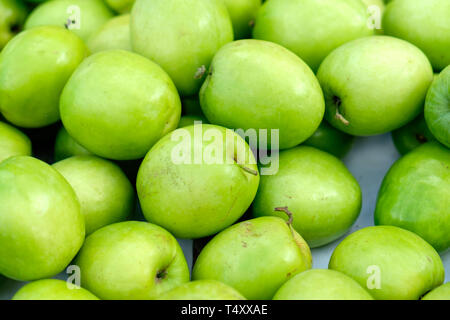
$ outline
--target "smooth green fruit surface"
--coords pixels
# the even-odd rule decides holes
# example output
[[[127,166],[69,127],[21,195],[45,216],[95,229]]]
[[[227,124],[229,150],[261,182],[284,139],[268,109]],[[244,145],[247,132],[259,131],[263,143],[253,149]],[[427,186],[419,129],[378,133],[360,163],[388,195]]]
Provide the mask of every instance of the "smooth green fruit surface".
[[[137,0],[131,14],[131,38],[133,50],[138,53],[156,62],[170,75],[182,96],[193,95],[197,93],[203,81],[203,74],[208,67],[215,53],[225,44],[233,40],[233,30],[231,21],[223,0],[186,0],[182,1],[174,0]]]
[[[267,1],[259,11],[253,32],[253,38],[275,42],[291,50],[300,57],[315,71],[319,68],[320,64],[329,53],[341,45],[351,40],[373,34],[373,30],[367,26],[368,16],[366,8],[360,0],[320,0],[278,0],[276,1]]]
[[[218,281],[212,280],[199,280],[186,283],[165,293],[158,297],[158,300],[247,300],[240,293],[231,287],[222,283]]]
[[[234,38],[237,39],[251,38],[252,25],[253,27],[257,13],[261,6],[262,0],[223,0],[226,6],[230,16],[232,22],[234,34]]]
[[[425,117],[428,127],[439,142],[450,148],[450,66],[448,66],[436,77],[431,85],[426,98],[425,107]]]
[[[244,140],[231,130],[212,125],[195,125],[178,129],[160,140],[149,152],[142,163],[137,176],[137,189],[142,210],[147,220],[163,227],[179,238],[200,238],[214,234],[228,227],[243,215],[254,199],[259,183],[259,172],[253,154]],[[177,157],[181,153],[183,157]]]
[[[111,11],[102,0],[51,0],[41,4],[30,14],[25,24],[25,28],[28,29],[40,26],[60,26],[72,31],[86,42],[92,34],[102,27],[113,15]]]
[[[337,157],[340,158],[344,157],[350,150],[353,143],[354,137],[334,128],[325,121],[323,121],[313,135],[304,142],[303,145],[314,147],[332,154]]]
[[[85,228],[84,221],[76,195],[67,181],[53,168],[40,160],[24,156],[18,156],[0,162],[0,273],[10,278],[23,281],[33,280],[53,276],[62,271],[72,260],[82,245],[85,235]]]
[[[220,281],[234,288],[240,292],[248,299],[252,300],[256,299],[261,300],[272,298],[281,285],[298,273],[311,268],[312,260],[309,247],[300,235],[296,232],[282,219],[275,217],[261,217],[236,224],[216,235],[202,250],[194,266],[193,273],[193,280],[209,279]]]
[[[394,130],[406,124],[419,115],[422,110],[427,90],[433,79],[433,71],[427,58],[419,49],[403,40],[385,36],[374,36],[354,40],[343,45],[335,50],[323,61],[317,75],[325,95],[326,108],[325,117],[333,126],[340,130],[353,135],[364,136],[380,134]]]
[[[57,134],[55,142],[54,153],[54,161],[58,161],[74,156],[89,155],[93,154],[87,150],[83,147],[70,136],[65,128],[61,127]]]
[[[342,273],[332,270],[315,269],[302,272],[286,282],[277,292],[272,300],[373,300],[370,294],[354,280]]]
[[[21,0],[0,0],[0,50],[4,47],[9,40],[10,40],[21,30],[26,18],[27,14],[27,7],[23,4]]]
[[[41,27],[23,32],[10,41],[0,54],[0,110],[6,119],[17,126],[33,128],[46,126],[59,120],[59,97],[68,79],[87,54],[87,49],[80,38],[60,27]]]
[[[68,286],[69,284],[65,281],[53,279],[48,279],[44,280],[40,280],[29,283],[22,287],[14,296],[11,300],[99,300],[97,297],[88,291],[82,288],[74,286],[70,288]]]
[[[81,269],[81,285],[100,298],[110,300],[148,300],[155,299],[163,293],[189,281],[189,270],[182,251],[176,239],[169,233],[158,226],[144,222],[130,221],[110,225],[98,230],[88,237],[77,258],[76,263]]]
[[[53,164],[53,167],[65,177],[75,191],[81,206],[81,213],[84,215],[86,228],[86,236],[100,228],[110,224],[126,220],[132,213],[134,209],[134,190],[128,179],[119,167],[115,164],[109,161],[93,156],[75,156]]]
[[[416,119],[404,126],[392,132],[392,138],[395,145],[400,154],[404,155],[409,152],[423,144],[429,142],[436,141],[436,139],[428,128],[425,119],[422,113]]]
[[[439,251],[444,251],[450,247],[450,150],[437,143],[427,143],[409,153],[394,164],[385,177],[378,194],[378,198],[375,213],[375,224],[380,225],[394,225],[415,232],[432,245]]]
[[[30,139],[22,132],[6,123],[0,121],[0,162],[10,157],[15,156],[30,156],[32,152],[32,148]]]
[[[412,232],[394,226],[376,226],[362,229],[355,232],[343,240],[335,249],[330,260],[329,268],[343,273],[353,278],[376,299],[389,300],[417,300],[425,293],[443,283],[444,279],[444,268],[441,259],[436,251],[424,240]]]
[[[65,87],[61,97],[61,118],[69,134],[84,147],[91,152],[102,157],[118,160],[129,160],[142,158],[155,143],[163,136],[177,127],[181,112],[181,103],[175,87],[166,73],[157,65],[151,61],[134,53],[121,50],[110,50],[95,54],[86,59],[74,73]]]
[[[423,300],[450,300],[450,283],[446,283],[436,288],[430,292],[425,295],[422,299]]]
[[[359,215],[361,207],[361,191],[357,181],[339,159],[325,152],[311,147],[302,146],[280,152],[279,159],[279,170],[276,174],[261,176],[260,186],[252,208],[255,216],[273,215],[285,218],[287,214],[275,210],[275,208],[286,207],[293,215],[293,226],[308,243],[310,247],[318,247],[331,242],[343,235],[353,224]]]
[[[126,50],[131,51],[130,28],[130,14],[115,17],[109,20],[95,33],[91,36],[87,42],[87,45],[91,53],[94,53],[107,50],[118,49]]]
[[[200,103],[203,111],[208,120],[212,123],[235,129],[244,129],[267,130],[267,143],[276,149],[277,145],[271,145],[272,137],[272,130],[279,130],[279,147],[283,149],[296,146],[312,135],[322,120],[324,112],[324,102],[322,92],[319,84],[313,73],[303,61],[288,50],[276,44],[259,40],[239,40],[226,45],[218,52],[214,58],[207,78],[201,89],[200,96]]]
[[[115,11],[119,13],[124,13],[129,12],[134,4],[135,0],[105,0],[106,4]]]
[[[383,19],[383,27],[386,34],[403,39],[415,45],[423,51],[428,57],[436,71],[440,71],[450,64],[450,2],[446,0],[396,0],[387,6]]]

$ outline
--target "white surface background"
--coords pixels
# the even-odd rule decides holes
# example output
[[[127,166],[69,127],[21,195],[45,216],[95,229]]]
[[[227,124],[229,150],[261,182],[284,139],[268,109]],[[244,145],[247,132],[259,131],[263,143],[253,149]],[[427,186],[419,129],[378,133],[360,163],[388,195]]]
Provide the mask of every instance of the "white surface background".
[[[359,229],[368,226],[373,225],[373,215],[375,207],[377,193],[383,178],[390,167],[400,156],[393,145],[390,134],[366,138],[357,138],[353,147],[349,154],[344,158],[344,162],[361,185],[363,196],[363,202],[361,214],[359,218],[353,227],[349,232],[353,232]],[[338,240],[326,246],[312,250],[313,256],[313,268],[327,268],[330,256],[334,249],[341,240]],[[0,299],[10,299],[24,283],[8,280],[0,286]],[[192,265],[192,241],[188,240],[180,241],[187,260],[190,266]],[[446,272],[446,282],[450,281],[450,249],[445,254],[441,255],[443,260]],[[65,274],[60,274],[58,278],[65,279]]]

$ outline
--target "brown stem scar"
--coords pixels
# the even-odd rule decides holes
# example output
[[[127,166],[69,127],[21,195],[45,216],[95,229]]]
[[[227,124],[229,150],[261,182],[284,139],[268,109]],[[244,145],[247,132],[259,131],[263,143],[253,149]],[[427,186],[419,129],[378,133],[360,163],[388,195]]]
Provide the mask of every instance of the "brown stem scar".
[[[288,217],[287,225],[292,225],[293,221],[293,216],[292,212],[289,211],[287,206],[285,207],[278,207],[274,209],[275,211],[280,212],[284,212]]]
[[[194,79],[201,79],[203,77],[207,70],[206,71],[206,67],[207,66],[203,65],[202,66],[198,68],[196,73],[194,77]]]

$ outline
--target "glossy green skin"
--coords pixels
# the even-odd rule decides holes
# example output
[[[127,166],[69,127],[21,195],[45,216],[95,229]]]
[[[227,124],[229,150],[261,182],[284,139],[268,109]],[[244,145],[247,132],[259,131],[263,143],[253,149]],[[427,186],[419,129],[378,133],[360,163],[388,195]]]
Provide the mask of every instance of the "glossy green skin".
[[[285,283],[277,292],[272,300],[373,300],[372,296],[354,280],[342,273],[333,270],[321,269],[314,269],[305,271],[297,275]]]
[[[133,187],[126,176],[117,165],[109,161],[93,156],[75,156],[53,164],[53,167],[65,177],[75,191],[81,206],[81,213],[84,215],[86,228],[86,236],[100,228],[110,224],[126,220],[131,215],[134,210],[135,197]]]
[[[76,195],[66,180],[55,170],[45,163],[34,158],[23,156],[18,156],[0,162],[0,273],[10,278],[25,281],[51,277],[62,271],[72,260],[82,245],[85,235],[85,228],[84,221]]]
[[[178,128],[181,128],[190,126],[195,124],[195,122],[200,122],[206,124],[208,123],[208,121],[205,117],[192,115],[188,115],[186,116],[182,116],[178,125]]]
[[[262,4],[262,0],[223,0],[226,6],[232,22],[234,34],[234,38],[237,39],[251,38],[252,28],[254,24],[258,11]]]
[[[9,42],[0,55],[0,110],[6,119],[17,126],[32,128],[42,127],[53,123],[59,120],[59,97],[68,79],[87,54],[87,49],[79,37],[60,27],[40,27],[22,33]]]
[[[346,238],[335,248],[329,263],[329,268],[343,273],[353,278],[377,300],[417,300],[425,293],[443,283],[444,279],[444,267],[440,257],[431,245],[415,234],[401,228],[390,226],[377,226],[360,229]],[[368,283],[372,274],[369,267],[378,267],[380,272],[380,288],[369,289]]]
[[[349,152],[351,148],[353,143],[354,137],[336,129],[330,125],[324,120],[314,134],[303,143],[303,145],[314,147],[332,154],[338,158],[342,158]]]
[[[58,161],[74,156],[89,155],[93,154],[87,150],[83,147],[70,136],[65,128],[61,127],[56,137],[54,153],[54,161]]]
[[[69,29],[85,41],[87,41],[91,35],[101,28],[107,21],[113,17],[113,13],[105,4],[102,0],[51,0],[41,4],[30,14],[25,24],[25,30],[39,26],[47,26],[49,25],[65,27],[70,19],[72,19],[78,23],[79,21],[79,27],[75,24],[70,24]],[[69,9],[79,7],[79,18],[76,11],[72,12]],[[78,22],[76,18],[80,19]]]
[[[131,11],[132,7],[134,4],[135,0],[105,0],[105,3],[111,8],[115,11],[119,13],[126,13]]]
[[[218,234],[204,247],[195,263],[192,276],[194,280],[210,279],[220,281],[234,288],[243,294],[248,300],[264,300],[271,299],[280,286],[296,274],[311,268],[312,260],[309,247],[300,235],[287,225],[284,220],[276,217],[261,217],[236,224]]]
[[[32,148],[30,139],[24,134],[22,132],[6,123],[0,121],[0,162],[10,157],[15,156],[30,156],[32,152]]]
[[[283,149],[296,146],[311,136],[319,126],[324,114],[324,101],[320,85],[312,72],[306,64],[290,51],[276,44],[259,40],[239,40],[226,45],[214,57],[209,74],[200,91],[200,102],[203,112],[210,122],[230,128],[241,129],[268,129],[267,143],[271,143],[270,129],[279,129],[279,147]]]
[[[446,283],[436,288],[430,292],[425,295],[422,299],[423,300],[450,300],[450,283]]]
[[[308,243],[310,247],[319,247],[335,240],[347,232],[359,215],[361,207],[361,191],[358,183],[342,162],[334,156],[312,147],[302,146],[282,151],[279,156],[279,170],[277,174],[261,176],[260,186],[252,207],[254,216],[274,215],[286,219],[286,214],[282,212],[277,212],[273,209],[286,206],[293,215],[293,226]]]
[[[386,36],[374,36],[351,41],[334,50],[323,62],[320,67],[317,76],[324,92],[326,104],[325,118],[336,128],[350,134],[360,136],[367,136],[385,133],[401,127],[414,119],[422,110],[427,90],[433,79],[433,73],[431,65],[425,55],[416,47],[402,40]],[[337,116],[338,111],[348,122],[340,120]]]
[[[222,283],[218,281],[212,280],[199,280],[186,283],[165,293],[158,297],[158,300],[247,300],[240,293],[231,287]]]
[[[409,152],[423,144],[429,142],[436,141],[436,139],[428,128],[423,114],[416,118],[416,119],[404,126],[392,132],[392,139],[396,148],[400,154],[404,155]]]
[[[244,140],[235,133],[222,127],[210,125],[197,125],[179,129],[161,139],[149,152],[142,163],[137,176],[137,190],[142,210],[147,220],[163,227],[179,238],[186,238],[190,239],[210,236],[224,229],[232,224],[242,216],[251,204],[257,192],[260,177],[244,171],[233,158],[240,158],[239,163],[257,172],[258,169],[253,154]],[[210,140],[205,137],[201,147],[203,156],[209,155],[213,148],[217,148],[217,157],[213,164],[203,161],[195,162],[195,156],[194,145],[198,144],[194,135],[202,129],[204,135],[220,135],[219,139]],[[173,154],[179,150],[182,145],[191,155],[191,163],[177,163],[173,161]],[[231,143],[226,143],[227,133],[232,137],[235,145],[235,150]],[[183,138],[182,142],[179,133]]]
[[[450,66],[448,66],[435,78],[427,94],[425,105],[425,117],[428,127],[439,142],[450,148]]]
[[[203,66],[208,68],[215,53],[225,44],[233,40],[233,28],[226,8],[222,0],[154,0],[150,1],[144,0],[137,0],[131,14],[131,38],[133,50],[157,63],[170,75],[181,95],[186,96],[197,94],[204,79],[197,71]]]
[[[29,283],[22,287],[14,296],[11,300],[99,300],[95,295],[84,289],[79,287],[72,289],[68,289],[68,283],[65,281],[53,279],[46,279],[44,280],[40,280]]]
[[[336,48],[349,41],[358,38],[371,35],[375,32],[367,27],[368,16],[365,5],[359,0],[324,0],[320,1],[314,0],[279,0],[266,2],[258,13],[253,31],[253,38],[275,42],[289,49],[300,57],[316,72],[320,64],[327,55]]]
[[[90,291],[100,298],[107,300],[148,300],[155,299],[163,293],[189,281],[189,270],[181,248],[175,238],[165,230],[158,226],[144,222],[130,221],[110,225],[98,230],[88,237],[76,260],[76,264],[82,271],[81,282],[82,286]]]
[[[95,33],[88,39],[87,45],[91,53],[94,53],[107,50],[118,49],[132,51],[131,47],[130,32],[130,14],[114,17],[107,22]]]
[[[450,247],[450,150],[437,143],[427,143],[409,153],[394,164],[385,177],[378,194],[378,198],[375,213],[375,225],[394,225],[415,232],[432,245],[438,251],[444,251]]]
[[[436,71],[440,71],[450,64],[450,18],[450,2],[439,0],[396,0],[387,6],[383,19],[383,27],[386,34],[403,39],[415,45],[423,51],[428,57]]]
[[[91,56],[84,61],[71,77],[63,91],[60,104],[61,118],[66,129],[71,136],[89,151],[99,156],[116,160],[129,160],[142,158],[155,143],[163,136],[177,127],[181,112],[181,103],[175,87],[167,74],[157,65],[151,61],[134,53],[121,50],[111,50],[97,53]]]
[[[6,44],[6,43],[14,37],[18,31],[17,29],[21,29],[25,21],[28,11],[25,5],[19,0],[0,0],[0,51]]]

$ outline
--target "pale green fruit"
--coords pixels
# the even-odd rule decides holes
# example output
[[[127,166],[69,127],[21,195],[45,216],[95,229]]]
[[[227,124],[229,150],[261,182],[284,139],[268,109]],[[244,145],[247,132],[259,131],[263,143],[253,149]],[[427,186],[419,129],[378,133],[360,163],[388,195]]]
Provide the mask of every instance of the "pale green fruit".
[[[413,120],[422,110],[427,90],[433,79],[433,73],[431,65],[426,57],[419,49],[405,41],[387,36],[374,36],[351,41],[334,50],[322,63],[317,75],[325,95],[326,107],[325,117],[332,125],[341,130],[352,135],[365,136],[385,133],[396,129]]]
[[[297,274],[311,268],[312,260],[309,247],[300,235],[282,219],[275,217],[261,217],[236,224],[216,235],[202,250],[194,266],[193,273],[193,280],[208,279],[220,281],[234,288],[240,292],[248,299],[252,300],[256,299],[260,300],[271,299],[278,289],[288,280]]]
[[[88,39],[87,45],[91,53],[95,53],[101,51],[116,49],[119,49],[131,51],[130,28],[130,15],[123,15],[111,19],[107,22],[95,33]]]
[[[131,16],[131,40],[134,51],[156,62],[170,75],[181,95],[193,95],[197,93],[203,81],[203,74],[208,67],[215,53],[225,44],[233,40],[233,28],[227,10],[222,0],[151,0],[137,0],[133,8]]]
[[[165,293],[158,297],[158,300],[247,300],[240,293],[231,287],[222,283],[218,281],[210,280],[199,280],[186,283]]]
[[[29,283],[22,287],[14,296],[11,300],[99,300],[98,298],[88,291],[82,288],[73,286],[74,287],[69,288],[69,284],[65,281],[53,279],[47,279],[43,280],[40,280]]]
[[[286,214],[274,209],[286,206],[293,215],[293,226],[308,243],[310,247],[318,247],[330,243],[345,234],[356,220],[359,215],[361,207],[361,191],[357,181],[339,159],[325,152],[311,147],[302,146],[280,152],[279,158],[279,170],[276,174],[262,176],[260,186],[253,205],[253,216],[273,215],[285,218]]]
[[[434,79],[432,84],[429,89],[426,99],[424,111],[426,122],[430,130],[439,142],[440,142],[450,149],[450,66],[448,66]]]
[[[423,300],[450,300],[450,283],[446,283],[436,288],[430,292],[425,295],[422,299]]]
[[[25,28],[28,29],[39,26],[46,26],[51,25],[64,27],[72,31],[86,42],[92,34],[102,27],[113,15],[109,8],[104,4],[103,0],[51,0],[41,4],[30,14],[25,24]]]
[[[15,125],[33,128],[46,126],[59,120],[59,97],[68,79],[87,54],[87,49],[80,38],[61,27],[40,27],[23,32],[10,41],[0,54],[0,110],[6,119]]]
[[[149,152],[142,163],[137,176],[137,189],[142,210],[147,220],[165,228],[179,238],[199,238],[212,235],[231,225],[243,215],[253,200],[258,189],[259,179],[258,169],[252,152],[246,142],[238,135],[232,131],[219,126],[209,125],[196,125],[178,129],[160,140]]]
[[[283,149],[296,146],[311,136],[320,125],[324,112],[324,101],[320,85],[310,68],[299,58],[288,50],[276,44],[259,40],[239,40],[226,45],[218,52],[214,58],[207,78],[201,89],[200,96],[200,103],[203,111],[208,120],[212,123],[235,129],[267,129],[267,143],[271,146],[272,134],[271,130],[279,130],[279,147]]]
[[[119,13],[126,13],[130,11],[131,11],[132,7],[134,4],[135,0],[105,0],[106,4],[115,11]]]
[[[291,50],[300,57],[315,71],[326,56],[334,49],[351,40],[362,37],[371,35],[375,32],[368,27],[369,16],[365,7],[361,0],[324,0],[320,1],[314,0],[278,0],[265,2],[258,14],[253,32],[253,38],[275,42]]]
[[[342,273],[332,270],[327,270],[315,269],[302,272],[286,282],[277,292],[272,300],[373,300],[370,294],[354,280]]]
[[[252,26],[254,25],[256,16],[262,4],[262,0],[223,0],[226,6],[230,16],[232,22],[234,34],[234,38],[237,39],[251,38],[251,34]]]
[[[383,20],[383,28],[386,34],[403,39],[419,47],[428,57],[436,71],[440,71],[450,64],[450,1],[446,0],[397,0],[388,5]]]
[[[55,143],[54,158],[55,161],[59,161],[73,156],[89,155],[93,154],[87,150],[83,147],[70,136],[65,128],[61,127],[57,134]]]
[[[44,162],[30,157],[18,156],[0,162],[0,273],[10,278],[23,281],[33,280],[53,276],[59,273],[70,263],[82,245],[85,235],[85,228],[84,221],[76,195],[66,180],[55,170]]]
[[[201,116],[191,115],[185,115],[187,116],[182,116],[178,125],[178,128],[181,128],[193,125],[197,122],[200,122],[207,125],[208,121],[205,117]]]
[[[109,161],[93,156],[75,156],[53,164],[53,167],[65,177],[75,191],[81,206],[81,213],[84,215],[86,228],[86,236],[100,228],[110,224],[126,220],[132,213],[134,209],[134,190],[128,179],[119,167],[115,164]]]
[[[155,299],[163,293],[189,281],[189,270],[181,248],[175,238],[165,230],[155,225],[144,222],[131,221],[113,224],[98,230],[88,237],[77,258],[76,263],[81,269],[81,285],[102,299],[115,300],[144,300]]]
[[[0,50],[4,47],[9,40],[10,40],[21,30],[26,18],[28,10],[21,0],[0,0]]]
[[[376,299],[391,300],[417,300],[425,293],[443,283],[444,279],[444,269],[443,264],[437,252],[424,240],[412,232],[394,226],[378,226],[374,227],[368,227],[357,231],[346,238],[337,246],[333,253],[329,264],[329,268],[343,273],[353,278]]]
[[[30,139],[24,134],[22,132],[6,123],[0,121],[0,162],[10,157],[15,156],[30,156],[32,152],[32,148]]]
[[[84,147],[91,152],[102,157],[118,160],[129,160],[142,158],[155,143],[163,136],[177,127],[181,112],[181,102],[175,87],[169,77],[158,65],[143,57],[131,52],[120,50],[111,50],[97,53],[86,59],[73,74],[63,91],[60,104],[61,118],[69,134]]]

